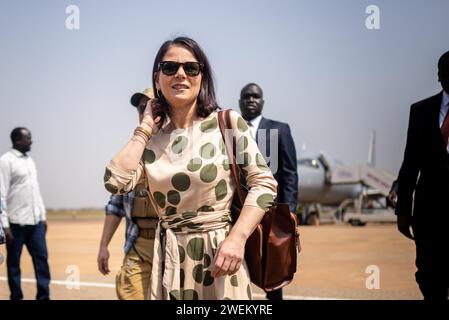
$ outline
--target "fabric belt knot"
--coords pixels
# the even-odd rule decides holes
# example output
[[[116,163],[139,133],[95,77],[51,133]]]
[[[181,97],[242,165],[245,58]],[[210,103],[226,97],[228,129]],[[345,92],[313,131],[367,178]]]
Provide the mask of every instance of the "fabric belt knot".
[[[208,232],[217,229],[226,227],[231,223],[230,210],[225,210],[221,211],[205,212],[195,211],[167,216],[162,216],[156,228],[156,235],[154,244],[153,265],[148,296],[149,300],[169,300],[171,291],[176,291],[180,292],[180,272],[181,266],[178,243],[176,233]]]

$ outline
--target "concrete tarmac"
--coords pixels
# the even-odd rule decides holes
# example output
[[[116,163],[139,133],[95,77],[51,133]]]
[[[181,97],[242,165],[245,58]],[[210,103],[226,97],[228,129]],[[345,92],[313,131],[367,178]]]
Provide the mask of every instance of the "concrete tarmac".
[[[302,251],[299,255],[298,270],[292,283],[284,289],[284,297],[288,299],[423,299],[414,277],[416,269],[414,264],[415,254],[415,244],[399,233],[394,224],[369,224],[364,227],[353,227],[346,225],[301,226]],[[102,218],[76,219],[67,218],[48,221],[47,241],[52,279],[51,290],[51,298],[64,300],[79,299],[83,300],[102,299],[116,299],[115,286],[115,276],[121,265],[123,257],[124,221],[118,229],[109,247],[110,255],[110,275],[104,276],[98,272],[96,261],[103,222]],[[25,299],[33,299],[36,293],[34,273],[30,256],[24,246],[21,263],[23,288]],[[6,274],[6,260],[0,265],[0,299],[8,299],[9,295]],[[255,299],[264,299],[263,291],[255,287],[253,291]],[[2,244],[0,251],[6,257],[6,248]]]

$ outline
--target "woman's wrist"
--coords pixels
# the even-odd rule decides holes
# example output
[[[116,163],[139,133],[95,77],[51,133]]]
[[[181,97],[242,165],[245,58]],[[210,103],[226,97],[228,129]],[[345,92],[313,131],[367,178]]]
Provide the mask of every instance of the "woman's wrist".
[[[153,132],[153,126],[154,124],[152,125],[148,123],[144,120],[142,120],[138,127],[140,127],[145,130],[149,132],[150,134],[151,136]]]
[[[246,233],[241,230],[238,230],[234,228],[232,229],[231,229],[228,237],[230,237],[236,240],[236,242],[246,243],[246,242],[249,237],[251,233]]]
[[[141,136],[135,135],[131,138],[131,141],[133,141],[143,145],[144,147],[145,148],[148,142],[148,140],[145,140],[147,139]]]
[[[144,126],[140,125],[134,130],[134,134],[133,139],[135,139],[144,143],[145,147],[152,135],[152,133],[151,129],[149,130]]]

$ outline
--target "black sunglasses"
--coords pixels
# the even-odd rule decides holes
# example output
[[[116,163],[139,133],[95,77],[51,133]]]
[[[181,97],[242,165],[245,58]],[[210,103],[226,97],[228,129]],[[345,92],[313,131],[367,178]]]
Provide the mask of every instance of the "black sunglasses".
[[[164,75],[171,76],[177,73],[178,70],[180,66],[182,66],[186,75],[191,76],[197,76],[201,72],[203,68],[203,64],[202,64],[198,62],[187,62],[181,63],[173,61],[164,61],[159,63],[159,68],[162,72]]]

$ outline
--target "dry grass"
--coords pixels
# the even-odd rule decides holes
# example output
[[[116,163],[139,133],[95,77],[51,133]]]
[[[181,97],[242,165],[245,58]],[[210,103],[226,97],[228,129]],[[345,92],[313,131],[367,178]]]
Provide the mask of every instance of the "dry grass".
[[[79,210],[47,210],[47,219],[51,221],[52,220],[66,220],[89,219],[102,219],[105,214],[103,209],[83,209]]]

